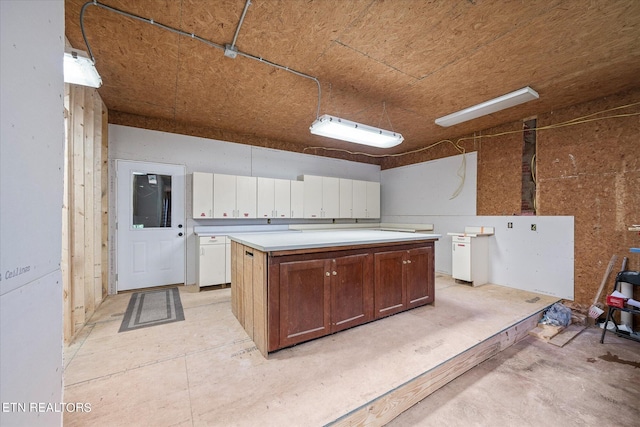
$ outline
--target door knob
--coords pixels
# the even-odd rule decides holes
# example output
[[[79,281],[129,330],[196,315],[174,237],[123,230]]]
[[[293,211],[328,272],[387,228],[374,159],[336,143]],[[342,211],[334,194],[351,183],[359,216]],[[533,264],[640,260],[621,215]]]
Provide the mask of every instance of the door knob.
[[[182,237],[183,235],[183,233],[181,232],[177,234],[179,235],[177,236]]]

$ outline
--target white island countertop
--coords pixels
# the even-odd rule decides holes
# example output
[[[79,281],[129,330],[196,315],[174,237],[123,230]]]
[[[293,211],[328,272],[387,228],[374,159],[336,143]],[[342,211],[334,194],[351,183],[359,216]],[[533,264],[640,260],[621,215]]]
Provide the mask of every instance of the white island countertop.
[[[264,252],[294,250],[314,248],[333,247],[356,245],[366,245],[383,243],[404,242],[410,243],[414,241],[429,240],[437,240],[442,236],[438,234],[414,233],[373,230],[342,230],[328,231],[324,230],[315,232],[290,232],[250,233],[228,234],[229,239]]]

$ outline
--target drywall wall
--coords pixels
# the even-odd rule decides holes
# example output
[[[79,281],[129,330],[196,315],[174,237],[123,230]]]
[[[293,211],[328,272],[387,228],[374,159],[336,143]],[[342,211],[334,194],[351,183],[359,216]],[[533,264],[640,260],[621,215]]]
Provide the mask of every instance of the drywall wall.
[[[186,166],[186,215],[187,219],[186,280],[187,284],[195,284],[196,252],[196,240],[193,231],[193,226],[234,225],[266,225],[265,219],[243,220],[192,220],[192,181],[190,176],[194,171],[288,179],[297,179],[299,175],[305,174],[329,176],[374,181],[380,181],[380,166],[252,146],[209,139],[117,125],[109,125],[110,193],[110,241],[113,242],[115,217],[115,195],[113,191],[115,180],[112,172],[116,170],[113,163],[117,159],[162,163],[180,164]],[[115,275],[113,259],[113,252],[115,248],[111,247],[111,275]],[[283,220],[272,220],[272,225],[281,225],[289,221]],[[110,280],[110,293],[116,292],[113,286],[114,281]]]
[[[0,124],[0,277],[0,400],[3,406],[0,415],[0,425],[62,425],[62,412],[47,410],[38,404],[55,404],[59,408],[63,401],[62,320],[61,240],[63,177],[63,150],[64,136],[63,103],[64,1],[0,1],[0,61],[2,68],[0,75],[1,97]],[[5,403],[25,404],[5,407]]]
[[[435,265],[436,271],[450,275],[452,264],[452,239],[447,233],[463,232],[466,226],[486,226],[495,228],[495,235],[489,237],[489,282],[496,284],[572,300],[574,299],[574,219],[570,216],[425,216],[385,216],[381,219],[385,222],[404,223],[434,223],[434,232],[443,236],[436,244]],[[535,231],[532,230],[531,224],[535,225]],[[512,223],[512,228],[508,228],[508,223]]]
[[[381,171],[381,211],[383,216],[390,215],[398,216],[413,215],[476,215],[476,200],[477,152],[454,156]],[[457,196],[453,197],[456,192],[460,192]]]

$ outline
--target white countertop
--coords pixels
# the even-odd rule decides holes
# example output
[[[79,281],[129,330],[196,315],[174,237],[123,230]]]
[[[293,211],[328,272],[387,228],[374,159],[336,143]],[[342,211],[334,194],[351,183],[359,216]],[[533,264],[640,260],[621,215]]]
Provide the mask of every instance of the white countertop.
[[[264,252],[329,247],[396,242],[409,242],[423,240],[437,240],[442,236],[438,234],[411,233],[375,230],[344,230],[328,231],[324,230],[315,232],[306,232],[258,233],[254,234],[246,233],[235,234],[231,233],[227,235],[232,240]]]

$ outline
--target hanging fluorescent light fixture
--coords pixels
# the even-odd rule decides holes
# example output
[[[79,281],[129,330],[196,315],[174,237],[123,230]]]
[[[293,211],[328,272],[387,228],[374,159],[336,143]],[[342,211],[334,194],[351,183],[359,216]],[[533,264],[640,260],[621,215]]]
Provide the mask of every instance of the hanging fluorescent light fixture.
[[[401,134],[394,132],[385,130],[324,114],[314,121],[310,127],[310,131],[312,134],[345,141],[372,146],[379,148],[388,148],[393,147],[401,143],[404,139]]]
[[[443,127],[447,127],[500,111],[529,101],[534,100],[539,98],[539,94],[534,90],[529,87],[526,87],[515,91],[493,99],[462,110],[436,119],[435,123]]]
[[[88,57],[87,53],[83,51],[74,49],[66,49],[64,55],[64,79],[65,83],[68,83],[98,88],[102,85],[102,80],[95,67],[94,61]]]

